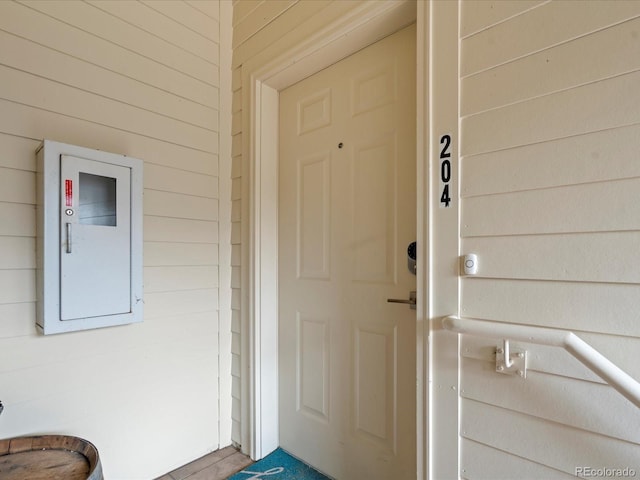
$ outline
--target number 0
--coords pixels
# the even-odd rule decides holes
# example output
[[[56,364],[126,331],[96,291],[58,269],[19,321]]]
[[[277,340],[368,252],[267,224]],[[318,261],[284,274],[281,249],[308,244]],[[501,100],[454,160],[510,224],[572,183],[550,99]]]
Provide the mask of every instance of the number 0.
[[[442,161],[441,166],[441,178],[442,182],[446,183],[450,181],[451,175],[451,165],[449,160],[446,159]]]

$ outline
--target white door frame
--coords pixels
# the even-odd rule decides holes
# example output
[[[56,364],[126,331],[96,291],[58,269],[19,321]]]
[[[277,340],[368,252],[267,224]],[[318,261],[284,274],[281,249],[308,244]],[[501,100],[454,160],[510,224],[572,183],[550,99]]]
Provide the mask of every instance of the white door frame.
[[[429,162],[428,143],[429,139],[428,102],[429,63],[428,59],[429,5],[424,2],[398,0],[385,2],[363,2],[361,6],[276,59],[260,64],[250,61],[242,66],[243,112],[248,112],[243,117],[243,155],[245,159],[243,171],[243,208],[242,295],[241,305],[244,341],[242,357],[242,373],[247,391],[244,395],[242,447],[253,459],[260,459],[278,447],[278,333],[277,275],[278,251],[277,228],[278,198],[278,91],[291,85],[417,20],[417,136],[418,230],[417,385],[417,430],[418,478],[424,478],[429,469],[427,445],[429,401],[427,389],[429,371],[428,350],[429,322],[425,320],[427,291],[428,198]]]

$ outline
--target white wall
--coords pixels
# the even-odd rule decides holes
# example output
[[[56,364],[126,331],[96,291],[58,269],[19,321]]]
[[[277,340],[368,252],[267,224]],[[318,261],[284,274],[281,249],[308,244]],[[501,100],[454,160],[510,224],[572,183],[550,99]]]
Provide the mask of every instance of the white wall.
[[[461,316],[572,330],[639,380],[640,327],[638,309],[640,302],[640,262],[637,253],[640,242],[640,164],[637,160],[640,132],[640,3],[619,1],[487,2],[465,1],[461,4],[460,42],[461,200],[461,253],[477,253],[480,267],[478,276],[464,278],[461,283]],[[495,374],[492,353],[498,342],[465,336],[461,342],[462,478],[575,478],[576,467],[631,467],[640,473],[640,411],[563,351],[551,348],[521,344],[531,355],[527,380]]]
[[[223,418],[219,426],[218,407],[230,394],[224,372],[220,380],[218,362],[228,365],[227,324],[219,329],[218,288],[230,281],[218,267],[230,263],[229,250],[219,249],[219,238],[229,237],[227,224],[220,225],[219,191],[230,191],[218,172],[229,171],[228,160],[219,156],[228,138],[218,134],[228,126],[230,114],[221,117],[220,64],[230,63],[230,45],[220,45],[220,4],[216,1],[73,2],[49,1],[0,2],[0,236],[0,397],[6,408],[0,419],[0,437],[56,432],[81,436],[97,444],[107,479],[133,479],[154,477],[230,442]],[[142,324],[46,337],[35,334],[35,149],[43,138],[134,156],[144,160],[144,266],[145,318]]]

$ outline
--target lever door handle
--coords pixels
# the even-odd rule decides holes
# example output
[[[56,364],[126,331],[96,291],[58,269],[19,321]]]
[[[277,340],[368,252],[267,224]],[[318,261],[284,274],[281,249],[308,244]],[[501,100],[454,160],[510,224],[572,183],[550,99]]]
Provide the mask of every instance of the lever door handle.
[[[397,299],[391,298],[387,299],[388,304],[389,303],[395,303],[408,304],[412,310],[416,310],[416,291],[410,291],[409,299]]]

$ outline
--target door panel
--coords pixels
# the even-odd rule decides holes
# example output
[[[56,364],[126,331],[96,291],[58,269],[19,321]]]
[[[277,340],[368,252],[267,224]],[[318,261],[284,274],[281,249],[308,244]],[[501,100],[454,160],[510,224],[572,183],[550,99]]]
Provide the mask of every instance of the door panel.
[[[130,187],[130,168],[63,155],[61,161],[61,199],[63,207],[61,211],[61,304],[61,320],[67,320],[131,312],[131,273],[130,254],[121,254],[131,250]]]
[[[337,479],[415,479],[415,313],[407,305],[389,304],[387,298],[408,298],[410,290],[415,290],[415,277],[407,268],[406,250],[416,233],[415,120],[415,27],[409,27],[284,90],[280,95],[279,240],[279,350],[280,446]]]
[[[381,138],[374,138],[354,146],[351,193],[352,191],[353,245],[354,263],[353,280],[361,282],[371,282],[392,284],[396,282],[396,255],[397,248],[395,232],[396,221],[397,166],[395,133],[390,133]]]
[[[297,165],[297,194],[296,203],[298,207],[296,212],[297,236],[297,274],[299,278],[312,279],[310,278],[330,279],[330,259],[331,255],[330,236],[331,212],[330,204],[331,194],[330,190],[331,184],[330,180],[331,170],[330,153],[328,152],[304,158]]]

